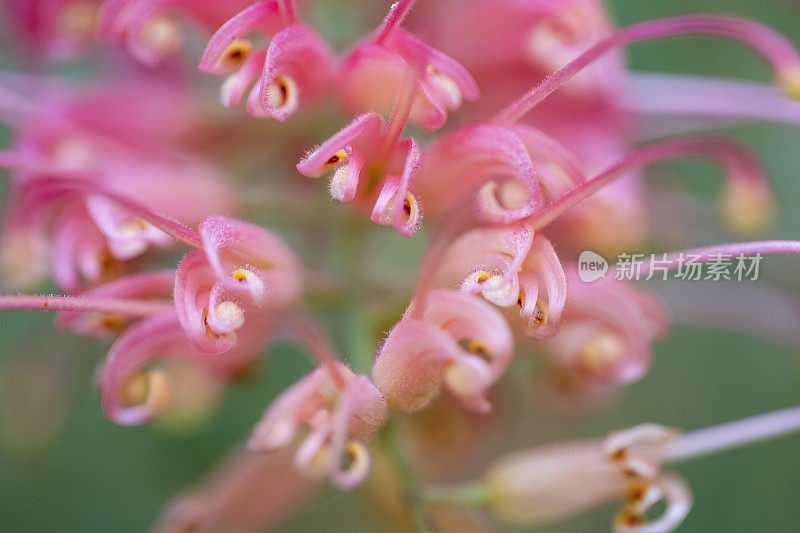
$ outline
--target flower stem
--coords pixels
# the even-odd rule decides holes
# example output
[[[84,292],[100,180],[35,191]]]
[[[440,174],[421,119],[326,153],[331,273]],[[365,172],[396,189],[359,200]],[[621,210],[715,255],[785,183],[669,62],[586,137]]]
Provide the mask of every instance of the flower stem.
[[[396,422],[391,420],[384,431],[385,440],[390,457],[392,458],[399,482],[404,493],[406,503],[409,508],[411,521],[418,533],[428,533],[432,530],[428,526],[425,510],[425,502],[418,483],[413,474],[412,468],[406,457],[398,436]]]
[[[730,185],[736,180],[740,183],[745,180],[752,184],[759,184],[765,181],[760,165],[747,149],[736,142],[728,139],[713,137],[695,137],[655,143],[642,148],[628,155],[614,165],[568,192],[529,217],[528,221],[536,231],[543,228],[604,187],[633,169],[655,161],[680,158],[707,157],[719,163],[725,171]]]
[[[452,487],[432,487],[427,489],[423,492],[423,496],[426,502],[433,504],[443,504],[478,507],[482,507],[486,505],[489,495],[486,486],[480,483],[470,484]]]
[[[0,310],[11,310],[28,309],[82,312],[94,312],[116,314],[127,316],[148,316],[167,311],[174,308],[173,303],[145,300],[139,300],[119,299],[79,296],[10,295],[0,296]]]
[[[658,259],[658,267],[653,262],[643,265],[641,272],[642,277],[648,275],[650,271],[656,268],[660,271],[676,269],[684,265],[687,258],[691,258],[693,264],[699,264],[717,261],[722,257],[746,256],[763,254],[772,255],[800,254],[800,241],[788,241],[773,240],[769,241],[759,241],[736,243],[731,243],[669,253],[662,259]]]
[[[701,456],[800,431],[800,406],[759,415],[740,420],[690,432],[677,437],[664,456],[664,461],[674,462],[686,460]]]
[[[416,2],[416,0],[399,0],[393,4],[383,23],[375,40],[379,44],[384,42],[401,24],[407,14]]]
[[[546,78],[538,85],[515,101],[497,116],[494,123],[507,126],[513,124],[539,103],[586,67],[611,50],[629,43],[687,34],[710,35],[741,41],[760,53],[771,65],[779,82],[783,84],[786,91],[794,95],[800,72],[800,57],[794,47],[783,36],[771,29],[754,22],[729,16],[709,15],[690,15],[654,20],[632,25],[619,31],[590,48],[564,67]]]

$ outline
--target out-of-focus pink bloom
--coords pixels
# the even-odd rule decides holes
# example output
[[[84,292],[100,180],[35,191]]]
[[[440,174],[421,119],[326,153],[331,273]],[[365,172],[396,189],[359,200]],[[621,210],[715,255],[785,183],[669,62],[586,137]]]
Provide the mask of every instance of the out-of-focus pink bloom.
[[[561,316],[567,297],[567,285],[565,275],[560,262],[547,238],[540,234],[535,235],[532,229],[524,223],[517,223],[506,227],[482,228],[468,231],[451,244],[437,268],[435,284],[448,287],[459,286],[465,293],[480,293],[485,299],[501,307],[519,306],[519,313],[525,334],[537,338],[551,337],[558,332]]]
[[[425,152],[425,164],[420,170],[417,182],[417,189],[429,215],[439,218],[456,209],[473,209],[480,220],[493,223],[507,223],[526,217],[542,206],[544,201],[531,158],[522,140],[511,130],[489,124],[476,124],[453,131],[437,139]]]
[[[669,323],[667,311],[659,301],[628,283],[608,277],[591,283],[580,281],[575,267],[567,268],[567,278],[569,285],[569,297],[563,313],[563,325],[558,335],[548,340],[546,346],[557,366],[569,372],[573,377],[598,383],[619,384],[628,383],[641,378],[650,366],[652,342],[665,334]]]
[[[692,501],[691,491],[682,479],[660,471],[660,464],[669,443],[676,435],[675,431],[653,424],[645,424],[611,434],[603,441],[580,441],[555,444],[516,453],[500,459],[489,470],[485,478],[486,499],[490,510],[500,518],[515,523],[539,524],[567,517],[614,499],[624,498],[626,503],[615,522],[614,530],[619,533],[669,532],[676,528],[688,514]],[[660,500],[667,504],[662,516],[649,521],[646,515]]]
[[[8,28],[21,36],[27,46],[43,54],[49,59],[59,61],[70,60],[80,56],[94,40],[97,23],[98,12],[101,0],[10,0],[5,3],[3,11],[9,21],[13,22]]]
[[[201,350],[208,353],[222,353],[238,343],[237,332],[243,329],[250,330],[258,325],[246,323],[246,319],[266,313],[265,308],[273,309],[287,305],[299,295],[301,282],[300,267],[293,253],[278,237],[255,225],[221,217],[210,217],[200,225],[200,235],[203,247],[186,255],[178,267],[175,280],[174,299],[179,320],[190,339]]]
[[[229,75],[221,90],[221,102],[228,107],[237,106],[252,83],[247,102],[247,113],[256,117],[271,117],[283,122],[301,106],[308,106],[320,97],[333,79],[338,69],[338,59],[326,42],[311,28],[297,21],[292,0],[262,0],[251,5],[226,22],[210,39],[199,64],[200,70],[217,75]],[[253,50],[252,33],[270,41],[266,49]]]
[[[385,395],[392,406],[405,411],[415,411],[423,408],[436,396],[443,385],[468,408],[477,412],[487,413],[491,407],[486,397],[489,389],[503,374],[513,355],[513,341],[511,331],[500,313],[478,297],[447,290],[433,290],[426,294],[424,303],[413,302],[404,316],[392,330],[380,350],[373,368],[373,378],[376,385]]]
[[[436,43],[451,54],[475,75],[484,97],[481,106],[494,106],[566,64],[612,31],[612,24],[600,0],[446,0],[430,7],[432,12],[428,19],[418,21],[422,30],[433,25]],[[588,107],[599,105],[620,87],[625,73],[621,53],[606,58],[584,72],[566,87],[561,103],[571,102],[573,106]]]
[[[115,86],[89,88],[83,93],[64,87],[68,96],[58,93],[59,85],[44,83],[36,101],[30,102],[10,92],[2,91],[3,116],[14,128],[16,134],[11,151],[0,154],[0,164],[12,169],[12,184],[4,232],[3,264],[13,280],[25,285],[36,281],[27,271],[44,272],[43,266],[28,269],[27,265],[39,265],[49,257],[58,286],[71,291],[119,276],[122,262],[140,255],[151,245],[163,245],[169,242],[168,237],[141,218],[94,192],[107,191],[140,203],[153,211],[173,216],[194,225],[210,214],[231,212],[236,204],[228,176],[207,161],[186,152],[176,144],[186,121],[174,112],[163,113],[163,95],[168,92],[177,98],[182,93],[169,87],[157,87],[147,84],[115,91]],[[136,106],[121,105],[128,98],[135,98]],[[98,124],[96,113],[102,113],[106,120]],[[64,187],[71,182],[75,190],[70,192]]]
[[[98,300],[105,299],[127,300],[131,299],[161,301],[168,302],[172,296],[175,276],[174,271],[161,271],[128,276],[112,282],[95,287],[83,293],[82,297]],[[126,329],[131,324],[132,317],[117,313],[64,311],[59,314],[57,322],[60,327],[78,334],[99,337],[107,337],[117,335]]]
[[[285,391],[270,407],[256,427],[247,445],[251,450],[272,451],[285,447],[293,441],[301,426],[307,425],[310,430],[295,454],[295,466],[303,472],[318,477],[329,476],[333,482],[343,488],[351,488],[361,483],[369,472],[370,460],[366,445],[384,425],[386,414],[386,401],[382,394],[366,377],[355,374],[341,362],[323,365]]]
[[[187,18],[194,26],[201,28],[206,32],[212,32],[237,11],[247,4],[247,0],[218,0],[206,2],[198,2],[190,0],[104,0],[98,14],[98,34],[101,39],[123,44],[138,61],[150,66],[158,65],[178,52],[182,45],[181,29],[176,18]]]
[[[181,398],[178,393],[193,390],[176,383],[186,374],[174,374],[179,367],[167,364],[170,360],[184,361],[195,366],[203,372],[207,388],[213,389],[236,376],[248,367],[259,354],[271,334],[271,324],[274,314],[269,312],[255,313],[248,317],[249,325],[238,336],[236,345],[223,355],[204,353],[197,349],[186,335],[174,310],[153,316],[130,327],[114,343],[99,373],[98,378],[105,413],[114,422],[124,425],[139,425],[179,404],[191,402],[192,398]]]
[[[316,495],[320,485],[317,480],[298,475],[292,464],[291,455],[295,452],[291,447],[273,454],[260,454],[239,450],[199,486],[177,496],[165,509],[155,529],[160,533],[183,533],[187,531],[208,532],[218,531],[245,532],[262,531],[276,526]]]
[[[380,113],[389,112],[394,102],[394,96],[402,86],[410,71],[414,71],[417,82],[410,117],[411,122],[428,131],[436,130],[446,123],[448,112],[459,108],[463,99],[474,100],[479,96],[478,86],[468,71],[456,61],[399,27],[406,13],[415,1],[402,0],[395,3],[380,28],[366,40],[355,47],[346,57],[342,77],[341,90],[346,105],[355,113],[371,111]]]
[[[332,171],[330,190],[332,197],[343,202],[355,202],[356,206],[364,210],[371,210],[370,218],[375,222],[394,226],[403,236],[411,236],[417,228],[421,220],[421,207],[415,195],[410,192],[413,178],[420,164],[419,146],[413,138],[398,139],[404,123],[403,112],[398,110],[404,106],[398,102],[395,113],[384,128],[379,114],[369,113],[358,117],[350,124],[310,153],[297,165],[297,169],[306,176],[317,178]]]

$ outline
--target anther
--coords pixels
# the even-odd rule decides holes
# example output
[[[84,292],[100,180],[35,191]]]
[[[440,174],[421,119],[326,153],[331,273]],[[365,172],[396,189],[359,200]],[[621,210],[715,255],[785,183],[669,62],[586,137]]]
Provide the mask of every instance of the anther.
[[[232,71],[238,69],[251,53],[252,48],[252,44],[249,40],[243,39],[236,39],[227,46],[223,52],[219,61],[219,64],[227,69]]]

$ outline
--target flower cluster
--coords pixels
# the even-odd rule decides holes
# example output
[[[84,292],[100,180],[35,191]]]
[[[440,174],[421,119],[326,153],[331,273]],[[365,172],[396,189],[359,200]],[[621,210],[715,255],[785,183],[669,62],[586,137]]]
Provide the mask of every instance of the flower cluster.
[[[558,444],[502,457],[472,486],[422,489],[397,442],[398,419],[440,409],[443,427],[467,413],[470,419],[493,417],[493,399],[521,347],[539,351],[570,394],[596,399],[646,376],[655,343],[668,333],[672,319],[666,304],[627,278],[583,282],[578,275],[578,252],[587,248],[620,254],[643,244],[648,231],[644,164],[676,158],[704,158],[718,164],[725,179],[720,202],[724,223],[732,231],[751,236],[767,228],[774,210],[773,188],[755,153],[731,138],[688,133],[638,146],[625,88],[631,83],[621,51],[628,43],[684,35],[710,35],[740,42],[764,57],[786,97],[769,92],[773,108],[753,106],[740,112],[765,118],[800,93],[800,55],[784,37],[759,23],[722,15],[685,15],[615,29],[600,0],[428,0],[408,19],[415,0],[397,0],[377,27],[341,53],[303,19],[315,3],[281,0],[192,2],[173,0],[9,0],[7,14],[29,57],[45,66],[107,52],[120,66],[82,84],[44,75],[0,73],[0,117],[13,136],[0,158],[10,180],[0,244],[4,286],[27,290],[50,280],[62,295],[0,295],[0,309],[55,309],[58,326],[79,335],[114,339],[96,377],[104,412],[115,423],[135,426],[171,412],[208,410],[227,385],[243,375],[275,339],[288,338],[304,346],[317,367],[274,399],[242,451],[207,485],[173,502],[159,524],[161,530],[260,529],[311,497],[321,477],[344,489],[386,481],[377,466],[392,458],[394,483],[402,483],[402,506],[426,525],[428,504],[476,506],[506,521],[530,523],[559,519],[614,498],[626,501],[614,527],[619,531],[671,531],[683,521],[693,500],[685,481],[660,469],[664,461],[691,455],[698,436],[649,424],[612,434],[606,440]],[[313,210],[314,231],[336,224],[359,228],[334,246],[356,248],[344,275],[331,280],[299,259],[316,244],[291,241],[246,220],[269,209],[233,175],[243,155],[258,162],[256,142],[269,145],[277,160],[268,177]],[[366,284],[380,283],[385,323],[374,319],[342,359],[314,313],[323,292],[345,310],[365,304]],[[364,274],[369,248],[362,236],[382,224],[380,239],[430,239],[412,287]],[[660,271],[679,269],[686,254],[700,264],[726,257],[799,253],[796,241],[752,241],[663,254]],[[314,179],[329,176],[329,195],[355,212],[332,219],[315,202],[317,188],[288,185],[298,174]],[[795,414],[738,427],[741,442],[800,426]],[[211,76],[224,76],[218,98],[225,108],[246,107],[244,119],[199,98]],[[727,427],[721,438],[701,434],[705,448],[731,444]],[[256,119],[275,120],[270,130],[249,129]],[[672,112],[691,116],[696,102],[689,100]],[[654,504],[667,503],[662,516],[648,522]],[[741,88],[732,82],[714,89],[732,95]],[[189,35],[208,40],[203,51],[193,46]],[[284,217],[290,226],[300,215],[287,207]],[[707,123],[734,113],[723,106]],[[196,61],[202,74],[182,67]]]

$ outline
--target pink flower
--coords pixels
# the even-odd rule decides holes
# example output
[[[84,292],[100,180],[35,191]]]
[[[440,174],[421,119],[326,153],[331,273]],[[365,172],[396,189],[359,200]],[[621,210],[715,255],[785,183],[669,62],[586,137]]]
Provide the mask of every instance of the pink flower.
[[[506,224],[526,217],[542,206],[544,201],[533,163],[524,143],[512,130],[489,124],[477,124],[457,129],[437,139],[426,149],[424,166],[420,170],[417,188],[428,213],[432,216],[438,218],[456,209],[468,209],[476,213],[476,218],[485,222]]]
[[[383,24],[371,37],[356,46],[345,58],[341,89],[345,103],[355,114],[370,111],[381,113],[389,111],[394,103],[394,96],[401,88],[410,71],[415,72],[416,84],[410,116],[410,121],[428,131],[436,130],[445,124],[448,112],[459,108],[463,99],[474,100],[479,96],[478,86],[467,70],[456,61],[420,40],[412,34],[399,28],[404,17],[413,4],[415,0],[402,0],[395,3]]]
[[[172,215],[192,224],[198,223],[210,213],[231,211],[237,204],[226,174],[206,160],[184,151],[176,143],[186,122],[177,108],[165,114],[162,97],[168,94],[177,97],[182,93],[169,86],[157,87],[145,84],[132,88],[92,87],[80,92],[68,86],[44,83],[36,101],[29,101],[10,92],[0,91],[8,119],[17,134],[11,151],[0,154],[0,164],[12,169],[12,184],[4,231],[3,263],[7,271],[17,272],[20,284],[29,284],[38,280],[25,272],[28,264],[40,265],[49,259],[57,284],[70,292],[120,276],[124,262],[140,255],[151,246],[163,246],[170,242],[167,235],[107,196],[113,194],[146,205],[148,210]],[[133,97],[138,105],[121,107],[121,101]],[[107,119],[100,124],[93,116],[101,112]],[[42,265],[30,270],[43,274],[47,269]],[[22,80],[22,86],[33,82]]]
[[[644,424],[630,429],[612,433],[603,441],[581,441],[560,443],[515,453],[500,459],[490,468],[485,478],[488,506],[493,513],[507,521],[525,524],[541,524],[569,516],[614,499],[625,498],[625,506],[617,517],[614,526],[616,532],[639,533],[672,531],[682,522],[688,513],[692,502],[691,492],[685,482],[676,476],[660,472],[660,462],[676,432],[655,424]],[[658,517],[649,522],[645,515],[660,501],[666,502],[666,510]]]
[[[369,472],[370,460],[366,445],[384,425],[386,414],[386,401],[382,394],[366,377],[355,374],[341,362],[322,365],[283,393],[270,407],[256,427],[248,443],[250,450],[273,451],[289,445],[297,434],[300,427],[306,425],[310,428],[295,456],[295,464],[298,469],[310,475],[322,477],[329,476],[332,481],[343,488],[351,488],[361,483]],[[344,467],[345,453],[349,458],[349,466]]]
[[[247,112],[256,117],[271,117],[283,122],[301,105],[308,106],[318,99],[329,85],[338,68],[338,59],[327,44],[313,29],[296,21],[295,10],[291,0],[262,0],[251,5],[226,22],[210,39],[199,65],[199,69],[212,74],[229,76],[221,88],[222,105],[233,108],[239,104],[251,83],[256,80],[248,96]],[[256,34],[270,41],[266,50],[254,50],[249,34]]]
[[[51,60],[62,61],[74,59],[84,53],[94,39],[100,0],[9,0],[2,10],[10,22],[9,29],[20,35],[29,47]]]
[[[174,296],[178,317],[187,335],[200,350],[209,353],[221,353],[238,344],[238,334],[259,327],[260,320],[246,325],[250,319],[286,305],[298,296],[300,289],[300,268],[294,255],[280,239],[260,227],[247,223],[221,217],[211,217],[199,225],[202,249],[191,252],[182,259],[176,274]]]
[[[368,209],[372,206],[370,218],[375,222],[394,226],[404,236],[412,236],[421,221],[421,208],[417,199],[409,190],[420,162],[419,146],[413,138],[398,140],[405,120],[401,118],[402,111],[398,111],[384,128],[379,114],[371,113],[357,117],[353,122],[303,158],[296,168],[304,175],[316,178],[332,171],[330,190],[332,197],[343,202],[354,201],[359,208]]]
[[[558,332],[561,316],[567,297],[567,282],[560,262],[547,238],[540,234],[535,235],[530,227],[520,222],[506,227],[473,229],[463,234],[451,244],[437,267],[437,286],[460,286],[462,292],[480,294],[487,300],[501,307],[519,306],[519,314],[524,331],[527,335],[537,338],[551,337]]]
[[[103,40],[115,42],[125,45],[130,53],[139,61],[150,66],[158,65],[176,54],[181,47],[183,38],[176,18],[185,18],[209,32],[213,31],[229,17],[246,4],[246,0],[217,0],[209,2],[195,2],[191,0],[104,0],[99,12],[98,35]]]
[[[173,361],[184,362],[199,370],[206,389],[219,391],[223,383],[235,377],[249,366],[259,354],[271,334],[272,313],[264,312],[247,317],[254,327],[247,329],[247,335],[239,335],[237,345],[222,356],[201,352],[191,343],[173,310],[153,316],[130,327],[113,344],[98,374],[104,411],[111,420],[121,425],[139,425],[180,405],[192,402],[196,388],[184,382],[193,376],[180,371]],[[189,393],[182,397],[180,393]]]
[[[446,0],[430,7],[431,12],[423,24],[434,27],[438,45],[449,51],[475,75],[484,97],[479,104],[484,107],[495,105],[522,90],[534,80],[541,79],[566,64],[612,31],[612,24],[599,0],[531,0],[522,2],[517,0]],[[625,72],[621,54],[616,54],[584,72],[576,81],[568,86],[561,104],[562,108],[568,102],[581,107],[597,105],[596,99],[606,99],[620,87]]]
[[[320,485],[317,481],[297,474],[291,463],[292,448],[273,454],[259,454],[241,450],[237,451],[199,485],[174,498],[164,511],[154,531],[162,533],[181,533],[187,531],[258,531],[276,526],[286,519],[317,494]]]
[[[513,354],[513,342],[511,333],[503,317],[488,304],[473,296],[445,290],[434,290],[425,296],[425,302],[414,301],[402,319],[391,331],[379,352],[373,368],[373,378],[376,385],[386,397],[391,406],[406,411],[415,411],[423,408],[436,396],[443,385],[468,408],[477,412],[487,413],[491,407],[486,397],[489,388],[502,376]]]
[[[548,340],[546,346],[556,365],[578,379],[597,383],[622,384],[640,379],[650,366],[653,341],[665,334],[669,323],[668,313],[659,301],[628,283],[608,277],[591,283],[580,281],[575,268],[569,268],[566,273],[569,286],[569,297],[563,312],[564,323],[558,335]]]

